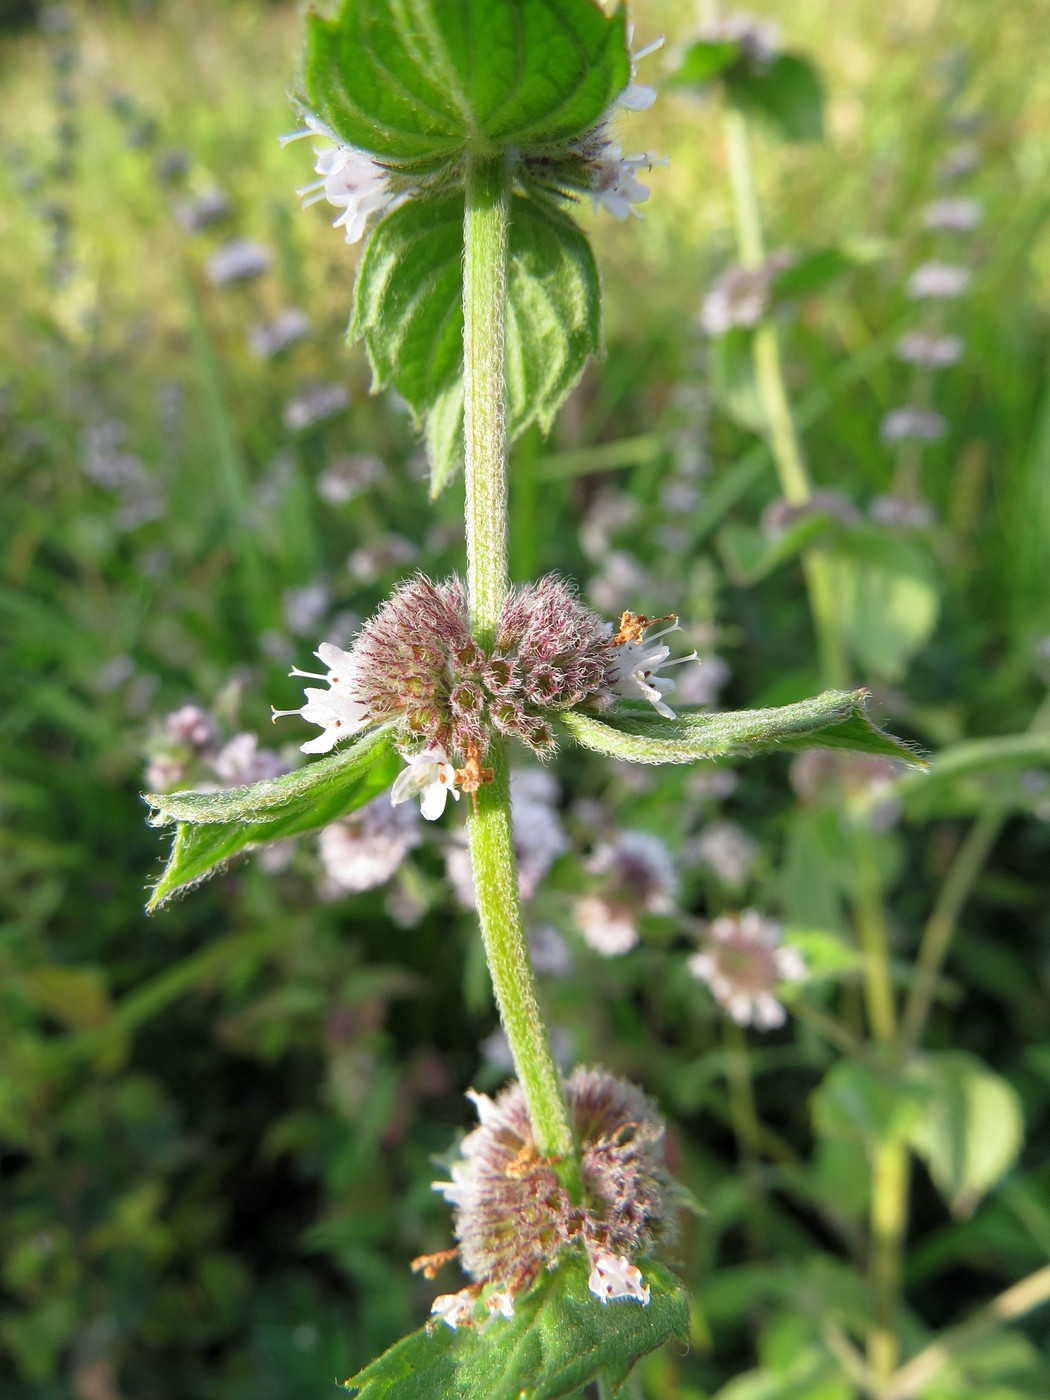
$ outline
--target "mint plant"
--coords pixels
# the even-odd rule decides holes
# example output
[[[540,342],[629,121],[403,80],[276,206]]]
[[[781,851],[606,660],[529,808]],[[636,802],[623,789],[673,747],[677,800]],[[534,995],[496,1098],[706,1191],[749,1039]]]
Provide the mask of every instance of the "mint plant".
[[[509,797],[512,744],[548,760],[563,742],[632,763],[669,765],[821,746],[916,763],[916,754],[870,722],[865,690],[848,688],[828,561],[806,556],[830,690],[786,707],[712,713],[673,708],[671,667],[696,663],[696,653],[672,658],[667,639],[680,623],[625,610],[617,621],[599,617],[557,576],[511,585],[508,563],[508,452],[532,422],[546,430],[600,343],[600,283],[590,243],[573,216],[584,198],[622,218],[648,194],[637,176],[653,159],[620,154],[618,116],[652,101],[637,81],[624,8],[606,14],[591,0],[347,0],[335,18],[308,15],[302,134],[322,141],[304,199],[330,201],[349,242],[363,240],[349,335],[364,342],[378,389],[391,384],[410,406],[426,442],[435,495],[462,469],[465,490],[466,580],[408,579],[347,646],[323,640],[315,653],[323,670],[291,672],[309,681],[303,706],[274,711],[318,727],[302,751],[329,755],[291,773],[223,791],[149,795],[154,824],[175,826],[171,855],[149,901],[155,909],[251,847],[325,826],[389,789],[394,805],[419,797],[424,818],[443,819],[450,795],[465,809],[480,933],[518,1080],[494,1100],[475,1095],[479,1121],[441,1190],[456,1209],[455,1232],[468,1286],[436,1299],[432,1321],[346,1384],[363,1396],[561,1396],[597,1377],[617,1387],[641,1354],[686,1331],[685,1293],[661,1258],[674,1234],[677,1194],[661,1160],[662,1120],[640,1090],[598,1070],[579,1067],[564,1083],[556,1066],[531,971],[520,908]],[[686,74],[724,72],[761,109],[754,69],[792,94],[790,132],[813,135],[812,84],[786,58],[769,67],[742,35],[725,35],[714,56],[693,53]],[[805,505],[812,493],[793,439],[770,330],[755,331],[756,364],[788,500]],[[765,979],[747,995],[748,1014],[771,1025],[780,1011],[774,992],[796,967],[762,928],[748,946]],[[871,928],[871,1009],[888,1037],[892,1023],[884,948]],[[715,949],[697,971],[733,1009],[735,994]],[[715,936],[726,959],[755,922],[744,916]],[[762,260],[756,225],[749,225],[744,264]],[[429,1277],[448,1259],[444,1255],[417,1261]]]

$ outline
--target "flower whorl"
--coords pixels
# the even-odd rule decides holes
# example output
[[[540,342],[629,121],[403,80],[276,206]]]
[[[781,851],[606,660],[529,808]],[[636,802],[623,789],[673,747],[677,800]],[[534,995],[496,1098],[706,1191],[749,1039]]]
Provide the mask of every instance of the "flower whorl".
[[[579,1147],[584,1199],[575,1204],[559,1180],[554,1162],[537,1154],[522,1088],[515,1081],[495,1098],[473,1093],[480,1125],[462,1141],[462,1158],[451,1167],[451,1181],[435,1183],[455,1209],[454,1225],[460,1261],[474,1287],[438,1300],[434,1312],[450,1321],[449,1297],[463,1297],[464,1306],[451,1312],[459,1322],[469,1322],[473,1301],[484,1286],[493,1285],[500,1310],[510,1305],[566,1247],[583,1246],[597,1278],[630,1276],[630,1285],[611,1294],[593,1280],[591,1289],[601,1296],[630,1296],[647,1303],[649,1293],[631,1260],[648,1254],[674,1233],[666,1196],[671,1183],[662,1161],[664,1127],[654,1106],[638,1088],[603,1071],[578,1067],[565,1085],[568,1105]]]
[[[492,651],[483,651],[471,636],[466,590],[460,579],[437,583],[420,574],[403,584],[364,626],[348,653],[325,643],[318,654],[329,668],[328,684],[339,687],[338,704],[331,694],[309,689],[310,704],[299,713],[325,728],[326,736],[310,742],[310,751],[323,750],[365,726],[396,720],[409,740],[419,740],[427,750],[479,761],[484,756],[492,730],[515,737],[543,758],[556,748],[551,714],[584,702],[597,709],[608,708],[614,695],[606,677],[611,655],[611,626],[579,602],[569,585],[552,575],[511,591],[504,605]]]

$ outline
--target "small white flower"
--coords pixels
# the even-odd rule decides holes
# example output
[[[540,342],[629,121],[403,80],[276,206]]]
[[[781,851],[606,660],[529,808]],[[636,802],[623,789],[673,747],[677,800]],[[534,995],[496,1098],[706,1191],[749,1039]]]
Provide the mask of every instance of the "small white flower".
[[[515,1311],[513,1294],[507,1289],[492,1293],[484,1302],[489,1311],[491,1318],[498,1314],[507,1319],[513,1318]]]
[[[356,665],[353,655],[329,643],[322,643],[315,654],[329,669],[324,676],[292,668],[291,675],[326,681],[330,688],[326,691],[311,687],[304,688],[307,703],[298,710],[273,710],[273,719],[299,713],[305,720],[322,728],[322,734],[300,746],[302,753],[327,753],[341,740],[366,728],[373,722],[365,704],[352,695]]]
[[[596,952],[607,958],[618,957],[630,951],[639,943],[639,936],[631,911],[623,904],[598,895],[584,895],[575,900],[573,908],[574,917],[586,943]]]
[[[418,830],[418,816],[412,808],[393,809],[381,796],[367,803],[355,813],[323,828],[318,838],[318,850],[325,877],[321,892],[323,897],[337,898],[344,892],[356,893],[379,887],[392,878],[410,851],[421,843],[422,837]]]
[[[394,806],[420,796],[422,817],[430,821],[437,820],[443,813],[449,793],[458,801],[460,795],[455,786],[456,772],[445,751],[439,748],[429,748],[417,754],[404,756],[407,767],[394,782],[391,792],[391,801]]]
[[[903,336],[894,348],[897,358],[905,362],[929,368],[943,368],[955,364],[963,354],[964,344],[960,337],[953,335],[935,336],[919,330]]]
[[[707,929],[707,946],[688,960],[688,968],[693,976],[707,984],[716,1000],[739,1025],[752,1025],[758,1030],[776,1029],[786,1020],[785,1010],[774,994],[780,982],[799,981],[805,976],[805,963],[797,949],[781,946],[781,927],[752,908],[737,914],[727,914],[713,921]]]
[[[431,1309],[432,1314],[454,1330],[461,1326],[472,1326],[473,1316],[477,1295],[475,1290],[465,1289],[457,1293],[441,1295],[434,1299]]]
[[[922,212],[923,227],[928,230],[966,232],[976,228],[983,218],[983,208],[979,201],[968,198],[939,199],[926,205]]]
[[[747,881],[758,852],[757,844],[736,824],[730,821],[714,821],[709,823],[691,845],[689,854],[700,864],[708,868],[725,884],[732,886],[741,886]]]
[[[709,42],[731,42],[739,44],[741,55],[752,70],[761,72],[767,69],[778,56],[780,48],[778,27],[774,24],[757,20],[747,13],[733,13],[704,28],[700,37]]]
[[[310,321],[305,312],[298,308],[288,308],[278,314],[273,321],[254,326],[248,333],[249,348],[257,358],[265,360],[273,357],[307,335],[310,328]]]
[[[278,776],[288,771],[288,766],[276,753],[259,749],[257,736],[253,733],[240,733],[230,739],[209,763],[220,782],[228,786],[249,785]]]
[[[931,505],[923,500],[906,499],[889,495],[881,495],[873,499],[868,506],[868,516],[876,523],[908,529],[926,529],[936,524],[936,515]]]
[[[676,620],[668,626],[639,641],[625,641],[616,646],[615,657],[607,673],[607,681],[614,694],[630,699],[647,701],[665,718],[674,719],[674,712],[663,700],[664,695],[677,689],[674,681],[658,674],[661,669],[699,659],[695,650],[687,656],[669,662],[670,648],[665,645],[652,645],[660,638],[681,628]]]
[[[655,165],[667,165],[666,159],[658,159],[646,153],[624,157],[619,146],[611,143],[591,160],[591,182],[590,193],[595,212],[601,207],[621,222],[631,214],[639,215],[635,205],[647,202],[650,190],[638,180],[635,172],[642,168],[651,169]]]
[[[912,272],[907,284],[907,295],[914,300],[949,300],[960,296],[969,285],[972,276],[968,268],[957,265],[932,261],[920,265]]]
[[[309,114],[304,117],[305,129],[281,138],[282,144],[314,134],[333,144],[329,148],[315,149],[315,171],[319,178],[297,191],[304,208],[323,199],[343,211],[333,225],[345,229],[347,243],[357,243],[363,236],[370,221],[380,218],[404,199],[391,191],[386,171],[364,151],[344,144],[317,118]]]
[[[591,1259],[592,1267],[588,1282],[590,1291],[606,1306],[610,1300],[625,1298],[633,1299],[643,1306],[648,1306],[650,1301],[650,1287],[644,1281],[640,1270],[624,1258],[609,1252],[602,1251],[594,1254]]]
[[[207,261],[206,272],[209,280],[216,288],[252,279],[267,271],[271,263],[271,257],[268,251],[259,244],[247,239],[230,240],[218,248]]]
[[[282,407],[282,423],[289,432],[300,432],[342,412],[350,403],[350,392],[346,385],[337,383],[320,383],[310,386],[287,400]]]
[[[909,440],[929,442],[940,440],[947,432],[947,420],[940,414],[930,410],[909,406],[903,406],[892,410],[883,416],[880,425],[880,435],[883,441],[891,444]]]
[[[661,48],[665,42],[663,36],[637,51],[631,50],[631,79],[628,85],[616,98],[618,104],[628,110],[635,111],[643,111],[652,106],[657,97],[656,89],[647,85],[637,84],[634,80],[638,63]],[[628,47],[633,43],[634,25],[628,28]]]

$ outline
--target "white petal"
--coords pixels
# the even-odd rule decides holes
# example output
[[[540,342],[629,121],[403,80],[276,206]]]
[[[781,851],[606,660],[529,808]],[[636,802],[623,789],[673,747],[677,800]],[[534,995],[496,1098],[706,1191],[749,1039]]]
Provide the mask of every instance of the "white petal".
[[[737,994],[730,997],[727,1007],[729,1014],[734,1021],[743,1026],[751,1024],[755,1013],[755,1008],[751,996],[744,994]]]
[[[643,111],[648,109],[656,102],[657,92],[653,87],[632,82],[617,97],[618,104],[628,110],[635,111]]]
[[[433,821],[441,817],[445,808],[449,789],[445,782],[438,779],[427,784],[422,791],[421,802],[421,809],[422,815],[426,820]]]
[[[646,1306],[650,1303],[650,1288],[644,1281],[639,1269],[620,1256],[604,1252],[595,1255],[588,1283],[589,1289],[606,1306],[610,1300],[630,1298]]]
[[[396,806],[418,796],[421,788],[425,782],[425,776],[421,774],[419,770],[413,767],[407,767],[396,778],[391,789],[391,804]]]
[[[454,1330],[460,1326],[471,1325],[476,1298],[474,1294],[463,1291],[455,1294],[440,1295],[434,1300],[431,1310],[432,1315],[438,1317]]]
[[[783,1025],[786,1019],[786,1013],[782,1005],[771,995],[767,993],[762,993],[755,1000],[754,1024],[760,1029],[774,1029]]]
[[[341,736],[338,730],[326,729],[320,735],[300,745],[300,751],[306,753],[326,753],[335,747]]]
[[[687,967],[691,975],[699,980],[707,982],[713,975],[715,971],[715,961],[711,953],[697,953],[688,959]]]
[[[352,654],[330,643],[325,642],[320,645],[315,653],[337,680],[344,683],[355,668],[355,659]]]

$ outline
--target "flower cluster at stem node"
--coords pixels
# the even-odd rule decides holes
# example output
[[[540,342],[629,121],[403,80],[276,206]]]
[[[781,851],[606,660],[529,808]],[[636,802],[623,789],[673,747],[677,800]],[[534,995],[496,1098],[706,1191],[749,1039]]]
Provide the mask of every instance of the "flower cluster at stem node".
[[[460,1159],[452,1165],[451,1180],[434,1184],[455,1208],[456,1254],[472,1283],[458,1293],[439,1296],[432,1306],[433,1317],[452,1327],[473,1326],[479,1301],[489,1316],[512,1316],[516,1298],[530,1288],[544,1270],[555,1268],[563,1250],[584,1251],[590,1266],[589,1289],[604,1306],[615,1300],[632,1300],[646,1307],[651,1291],[635,1259],[643,1259],[674,1236],[674,1221],[669,1199],[671,1181],[663,1165],[664,1125],[651,1101],[635,1086],[598,1069],[579,1067],[564,1086],[579,1152],[583,1189],[580,1201],[572,1200],[557,1175],[557,1162],[537,1152],[522,1088],[514,1082],[494,1099],[472,1092],[480,1124],[462,1143]],[[430,1277],[451,1256],[446,1252],[414,1263]]]
[[[656,88],[636,81],[638,63],[663,47],[663,36],[637,50],[632,49],[633,25],[628,32],[630,80],[594,126],[559,146],[517,151],[523,183],[539,185],[547,195],[571,202],[589,194],[595,210],[601,208],[620,221],[638,212],[636,206],[648,200],[649,188],[639,181],[635,172],[668,162],[648,153],[625,156],[610,134],[611,124],[618,111],[641,112],[651,107],[657,98]],[[450,158],[444,167],[422,174],[410,164],[377,159],[372,152],[345,143],[321,115],[302,109],[302,128],[280,138],[282,146],[312,136],[324,143],[314,148],[316,179],[296,191],[304,208],[324,200],[340,211],[333,225],[345,230],[346,243],[358,243],[371,228],[401,204],[461,177],[460,157]]]
[[[573,707],[606,712],[619,697],[650,702],[662,716],[674,717],[664,698],[675,682],[659,673],[670,665],[668,646],[653,644],[678,627],[677,618],[651,619],[625,611],[618,631],[579,601],[569,586],[555,575],[510,591],[503,607],[492,647],[484,649],[471,636],[465,587],[457,578],[438,584],[420,574],[404,583],[363,628],[348,651],[325,641],[315,653],[326,669],[322,674],[293,669],[291,674],[329,685],[306,687],[306,703],[298,710],[274,711],[274,717],[297,713],[323,731],[301,746],[304,752],[328,752],[342,740],[379,724],[394,723],[408,767],[393,784],[392,801],[396,805],[418,795],[425,818],[434,820],[444,812],[448,795],[474,794],[494,776],[484,760],[494,734],[517,739],[542,759],[556,750],[554,717]],[[655,622],[669,624],[651,634]]]

